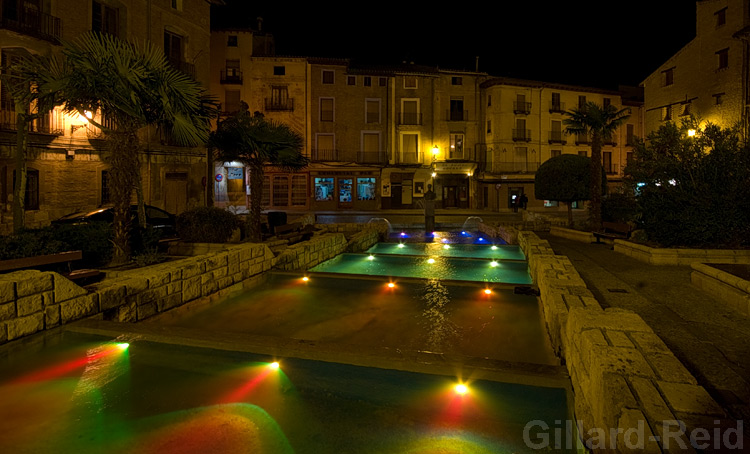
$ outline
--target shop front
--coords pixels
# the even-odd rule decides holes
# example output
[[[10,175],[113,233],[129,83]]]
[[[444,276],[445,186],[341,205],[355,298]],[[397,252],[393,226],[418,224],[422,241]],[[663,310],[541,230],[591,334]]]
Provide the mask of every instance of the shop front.
[[[312,209],[317,210],[374,210],[378,208],[378,177],[376,171],[357,171],[353,172],[333,171],[312,171],[310,176],[312,187]]]
[[[473,163],[436,163],[434,166],[434,173],[435,191],[438,196],[442,208],[472,208],[472,177],[477,164]]]

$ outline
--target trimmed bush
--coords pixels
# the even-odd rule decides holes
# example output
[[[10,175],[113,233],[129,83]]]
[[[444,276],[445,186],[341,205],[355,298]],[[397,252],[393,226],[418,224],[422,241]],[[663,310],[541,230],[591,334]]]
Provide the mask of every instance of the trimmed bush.
[[[638,213],[637,201],[633,195],[621,192],[615,192],[607,195],[604,199],[602,205],[602,217],[603,221],[618,222],[627,222],[636,220]]]
[[[235,229],[242,227],[242,223],[238,216],[220,208],[214,207],[199,207],[184,212],[178,216],[176,226],[178,235],[182,241],[189,242],[223,243],[228,241]]]

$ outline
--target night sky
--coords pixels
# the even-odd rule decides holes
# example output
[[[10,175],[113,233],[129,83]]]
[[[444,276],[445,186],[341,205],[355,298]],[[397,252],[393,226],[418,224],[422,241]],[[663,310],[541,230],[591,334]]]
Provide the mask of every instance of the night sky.
[[[437,66],[445,69],[474,70],[477,55],[480,70],[495,75],[614,89],[620,84],[637,85],[695,36],[695,0],[573,1],[564,2],[514,1],[497,1],[492,8],[467,2],[424,8],[401,2],[351,2],[323,9],[310,6],[291,7],[285,2],[252,2],[245,0],[226,0],[230,14],[224,14],[217,8],[212,9],[212,22],[217,26],[256,26],[256,17],[263,16],[263,30],[274,34],[278,55],[352,58],[356,63],[397,64],[404,61]]]

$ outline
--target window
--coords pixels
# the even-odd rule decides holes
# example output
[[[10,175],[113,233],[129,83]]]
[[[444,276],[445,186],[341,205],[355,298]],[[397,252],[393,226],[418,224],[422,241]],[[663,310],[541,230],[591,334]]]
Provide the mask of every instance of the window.
[[[316,134],[316,148],[314,158],[324,161],[335,161],[337,157],[336,158],[335,141],[335,136],[332,134]]]
[[[373,160],[373,158],[380,158],[380,132],[362,132],[362,149],[364,156],[365,160]]]
[[[289,102],[288,87],[286,86],[272,86],[271,89],[271,104],[272,108],[284,108],[288,106]]]
[[[182,0],[170,0],[171,6],[171,8],[176,10],[181,11],[182,9]]]
[[[726,12],[727,8],[724,8],[714,13],[716,19],[715,24],[716,22],[716,28],[723,26],[726,22]]]
[[[464,114],[464,102],[462,97],[452,97],[450,100],[449,121],[465,121]]]
[[[285,66],[274,66],[273,73],[273,75],[280,76],[284,76],[285,74]]]
[[[101,205],[107,204],[111,202],[110,198],[109,179],[109,171],[101,171]]]
[[[226,74],[227,78],[238,78],[240,75],[240,60],[226,60],[225,64],[226,66]]]
[[[634,130],[634,125],[632,124],[627,124],[626,127],[626,145],[630,145],[630,146],[634,145],[635,141]]]
[[[727,48],[726,48],[716,52],[718,65],[717,69],[721,70],[727,68],[728,66],[729,61],[728,54],[729,49]]]
[[[28,168],[26,174],[26,186],[25,193],[24,210],[39,210],[39,171],[34,169]],[[13,190],[15,191],[16,180],[17,176],[15,169],[13,172]]]
[[[584,150],[579,150],[578,153],[579,156],[588,156],[588,151]]]
[[[315,201],[332,201],[334,193],[334,178],[314,178],[315,194]]]
[[[611,105],[611,98],[603,98],[603,107],[606,108],[610,105]]]
[[[322,83],[325,84],[333,84],[334,82],[334,71],[330,70],[323,70],[322,73]]]
[[[334,122],[334,98],[320,98],[320,118],[319,116],[321,122]]]
[[[401,124],[410,125],[417,125],[421,124],[421,119],[420,110],[419,99],[402,99],[401,108],[402,106],[401,119]]]
[[[714,105],[719,105],[723,104],[723,98],[725,94],[726,93],[719,93],[712,95],[714,97],[715,101]]]
[[[353,178],[339,178],[339,203],[348,203],[352,202],[352,190]]]
[[[307,179],[305,175],[292,175],[291,200],[291,206],[302,206],[306,205],[307,195]]]
[[[562,154],[561,150],[551,150],[551,158],[557,157],[561,155]]]
[[[672,112],[671,106],[665,106],[663,107],[662,108],[662,121],[668,121],[672,119]]]
[[[387,86],[387,78],[383,77],[380,77],[379,80],[379,85],[380,87],[384,87]]]
[[[551,95],[552,100],[551,101],[551,110],[559,112],[561,109],[561,104],[560,93],[555,93],[554,91]]]
[[[556,201],[544,200],[544,207],[558,207],[559,203],[560,202]]]
[[[630,152],[626,152],[626,165],[632,163],[634,154],[632,151],[628,151]]]
[[[451,80],[451,84],[454,85],[462,85],[462,77],[452,77]]]
[[[363,85],[367,87],[373,86],[372,85],[372,78],[369,76],[365,76],[363,81]]]
[[[238,45],[238,37],[235,35],[229,35],[227,39],[227,47],[237,47]]]
[[[271,177],[266,175],[264,178],[261,205],[265,207],[271,206]]]
[[[115,36],[119,36],[119,9],[105,5],[97,1],[93,1],[92,16],[92,31],[94,31]]]
[[[663,86],[669,86],[673,84],[674,82],[674,68],[670,68],[662,72],[663,76],[662,77],[663,82]]]
[[[289,177],[285,175],[273,175],[273,206],[288,206],[289,202]]]
[[[419,163],[419,147],[418,143],[419,135],[417,134],[402,134],[402,162],[407,163]]]
[[[372,177],[368,178],[357,178],[357,200],[363,201],[366,200],[376,200],[376,178]]]
[[[349,75],[348,77],[347,75],[347,85],[354,86],[356,85],[356,76]]]
[[[177,63],[182,62],[183,54],[183,38],[179,35],[165,30],[164,35],[164,53],[168,60],[172,63]]]
[[[223,112],[230,114],[238,112],[240,109],[241,99],[239,90],[227,90],[225,93],[225,102]]]
[[[404,76],[404,88],[407,89],[414,89],[418,88],[417,81],[417,77],[415,76]]]
[[[380,99],[365,99],[365,123],[380,123],[380,106],[381,104]]]
[[[579,109],[581,109],[585,107],[587,101],[586,96],[578,96],[578,105]]]
[[[487,104],[488,107],[492,106],[492,96],[490,95],[488,95],[488,99]]]
[[[492,132],[491,124],[491,120],[487,120],[487,132],[488,134]]]
[[[464,145],[464,133],[450,133],[449,154],[449,159],[463,159]]]
[[[602,157],[603,167],[606,173],[616,173],[614,167],[613,169],[612,160],[612,152],[608,151],[603,151],[602,153]]]
[[[691,103],[686,103],[682,105],[680,116],[687,116],[691,115]]]

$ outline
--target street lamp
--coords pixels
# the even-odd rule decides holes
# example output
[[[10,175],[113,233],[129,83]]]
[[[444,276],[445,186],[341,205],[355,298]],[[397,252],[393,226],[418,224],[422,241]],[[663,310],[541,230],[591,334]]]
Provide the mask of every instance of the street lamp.
[[[696,134],[696,130],[694,129],[688,129],[687,132],[688,137],[694,137]]]
[[[436,160],[439,153],[439,147],[436,145],[434,145],[431,151],[432,153],[433,162],[435,160]]]

